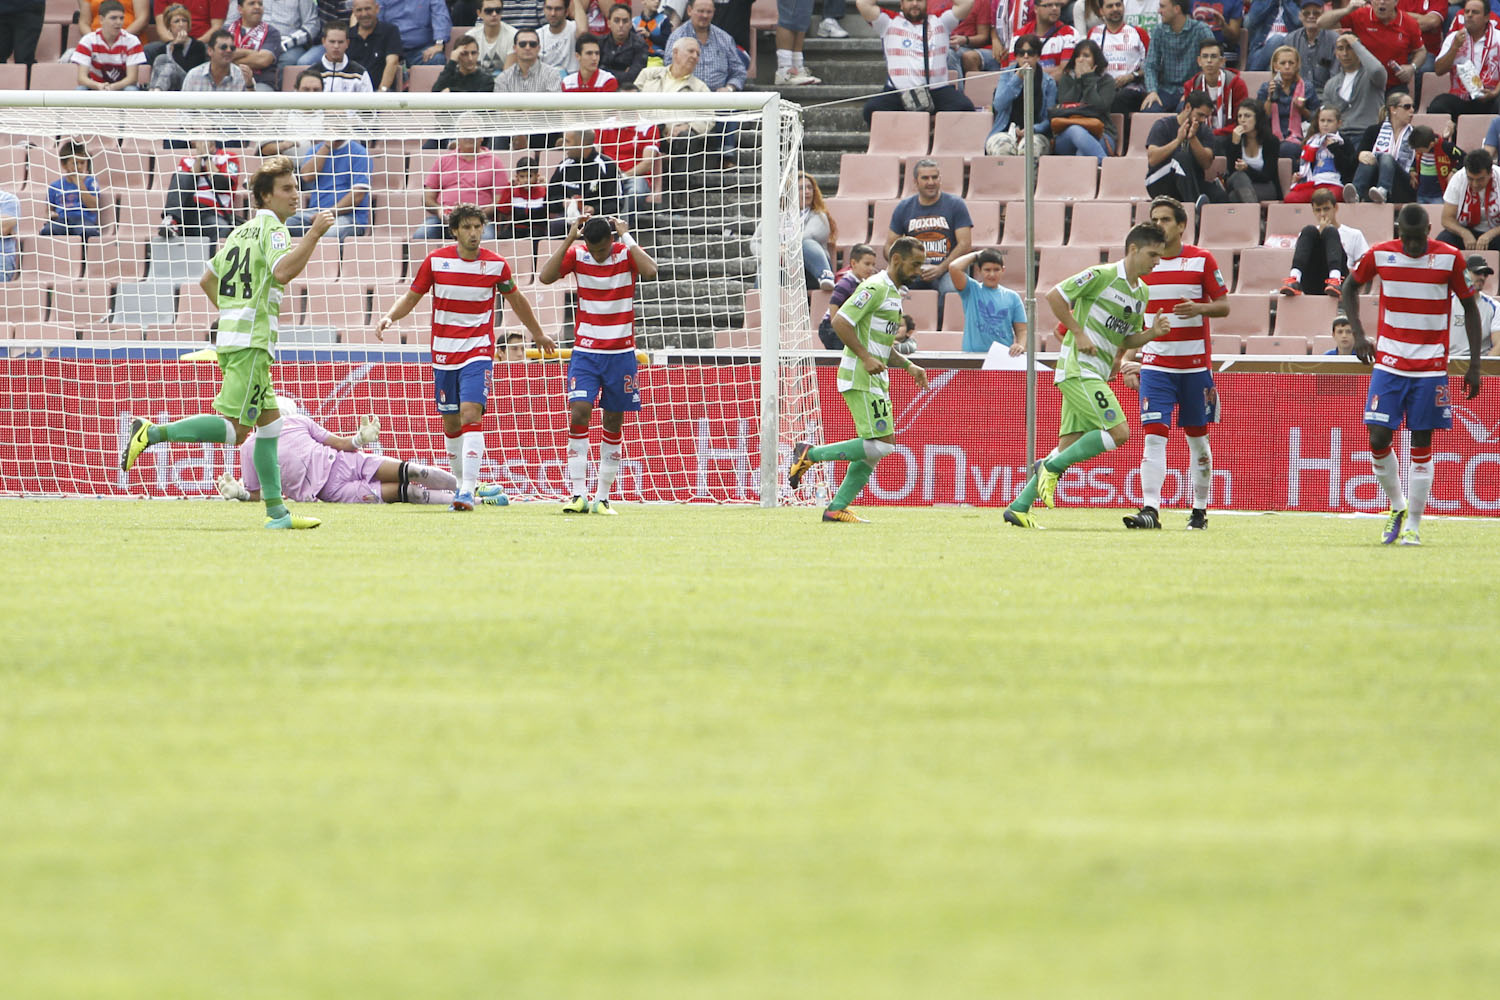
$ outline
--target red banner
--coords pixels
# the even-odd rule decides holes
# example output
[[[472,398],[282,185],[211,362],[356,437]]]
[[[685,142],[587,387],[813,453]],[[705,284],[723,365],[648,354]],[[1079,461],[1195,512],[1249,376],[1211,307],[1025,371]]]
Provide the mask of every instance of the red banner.
[[[132,415],[167,420],[208,410],[219,381],[215,364],[172,360],[175,353],[133,350],[127,360],[81,349],[73,358],[26,356],[0,359],[0,493],[16,495],[213,496],[213,479],[230,458],[222,445],[179,445],[151,449],[128,476],[115,463]],[[1218,375],[1225,421],[1214,429],[1214,508],[1377,511],[1386,505],[1370,472],[1362,415],[1368,375],[1238,374]],[[892,374],[898,451],[881,463],[861,503],[1005,505],[1020,489],[1024,459],[1024,378],[1019,373],[933,369],[931,389],[919,394],[904,373]],[[643,413],[627,419],[626,460],[619,483],[621,499],[726,502],[758,501],[759,374],[756,366],[669,365],[642,368]],[[432,403],[429,367],[372,351],[367,362],[322,354],[308,360],[281,360],[274,370],[274,381],[330,429],[350,433],[364,413],[381,416],[384,453],[447,465],[444,444]],[[562,496],[565,437],[562,368],[550,364],[516,363],[496,366],[484,478],[501,482],[514,495]],[[1429,508],[1441,513],[1492,514],[1500,510],[1500,396],[1491,384],[1478,400],[1462,401],[1462,384],[1453,379],[1454,429],[1435,436],[1437,476]],[[1139,504],[1139,435],[1124,446],[1064,475],[1057,496],[1066,505],[1126,508]],[[819,367],[815,377],[825,441],[853,437],[852,423],[836,389],[834,368]],[[1189,487],[1186,443],[1175,433],[1169,445],[1164,503],[1182,507]],[[1049,450],[1058,423],[1059,397],[1044,371],[1038,385],[1039,453]],[[1137,397],[1116,383],[1120,403],[1133,414]]]

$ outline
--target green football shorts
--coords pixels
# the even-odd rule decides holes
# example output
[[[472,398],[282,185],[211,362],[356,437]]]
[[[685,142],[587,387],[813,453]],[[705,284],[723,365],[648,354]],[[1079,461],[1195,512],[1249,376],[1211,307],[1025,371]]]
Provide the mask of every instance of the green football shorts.
[[[894,425],[889,399],[883,395],[865,390],[850,389],[843,392],[843,397],[852,416],[857,436],[867,440],[885,437],[894,434]]]
[[[243,348],[227,352],[221,350],[217,356],[222,375],[221,388],[213,403],[215,411],[229,419],[245,426],[255,426],[263,410],[276,408],[275,397],[269,374],[271,358],[266,351],[256,348]]]
[[[1096,430],[1107,430],[1126,421],[1125,413],[1107,383],[1098,379],[1069,378],[1055,384],[1062,396],[1059,437]]]

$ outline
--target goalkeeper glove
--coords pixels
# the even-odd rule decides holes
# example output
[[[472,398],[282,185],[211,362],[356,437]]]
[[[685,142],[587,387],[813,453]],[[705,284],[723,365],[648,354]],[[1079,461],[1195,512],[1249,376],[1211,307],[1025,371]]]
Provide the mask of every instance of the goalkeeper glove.
[[[377,443],[379,439],[380,423],[378,416],[369,416],[361,419],[360,426],[353,439],[355,446],[361,449],[369,447]]]
[[[216,485],[219,492],[226,499],[242,501],[247,501],[251,500],[251,495],[242,482],[226,471],[216,479]]]

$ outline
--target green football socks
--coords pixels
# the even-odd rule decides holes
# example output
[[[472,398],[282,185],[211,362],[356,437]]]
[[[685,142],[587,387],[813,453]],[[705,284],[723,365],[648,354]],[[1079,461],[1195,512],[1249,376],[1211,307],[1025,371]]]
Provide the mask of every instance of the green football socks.
[[[261,491],[268,515],[274,518],[282,517],[288,513],[281,496],[281,480],[278,456],[279,438],[264,438],[257,435],[252,451],[253,464],[261,485]]]
[[[854,462],[863,461],[866,457],[864,438],[855,438],[845,441],[813,447],[807,454],[807,458],[814,462],[822,462],[836,460]]]
[[[1007,509],[1023,512],[1029,512],[1036,499],[1037,493],[1037,478],[1034,474],[1028,480],[1017,498],[1009,505]]]
[[[148,432],[148,442],[153,445],[163,442],[201,442],[234,444],[232,429],[224,417],[216,414],[200,414],[163,425],[149,427]]]
[[[1064,451],[1054,457],[1049,457],[1044,463],[1048,470],[1060,475],[1069,467],[1088,460],[1108,450],[1109,437],[1107,431],[1094,431],[1084,434]]]
[[[872,475],[874,468],[868,461],[862,459],[850,463],[844,478],[830,504],[828,509],[839,510],[847,508],[860,493]],[[862,442],[857,438],[854,442],[863,447]],[[836,444],[824,447],[838,447]]]

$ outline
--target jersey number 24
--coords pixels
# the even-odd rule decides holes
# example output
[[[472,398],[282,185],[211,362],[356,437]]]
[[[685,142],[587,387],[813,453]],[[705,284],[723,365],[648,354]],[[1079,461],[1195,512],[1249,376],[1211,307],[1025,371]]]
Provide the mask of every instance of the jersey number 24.
[[[252,292],[252,286],[250,274],[250,262],[251,254],[248,248],[243,249],[238,246],[231,246],[227,249],[225,258],[226,270],[220,280],[218,293],[221,298],[250,299]],[[235,288],[236,281],[240,286],[240,292],[236,295]]]

